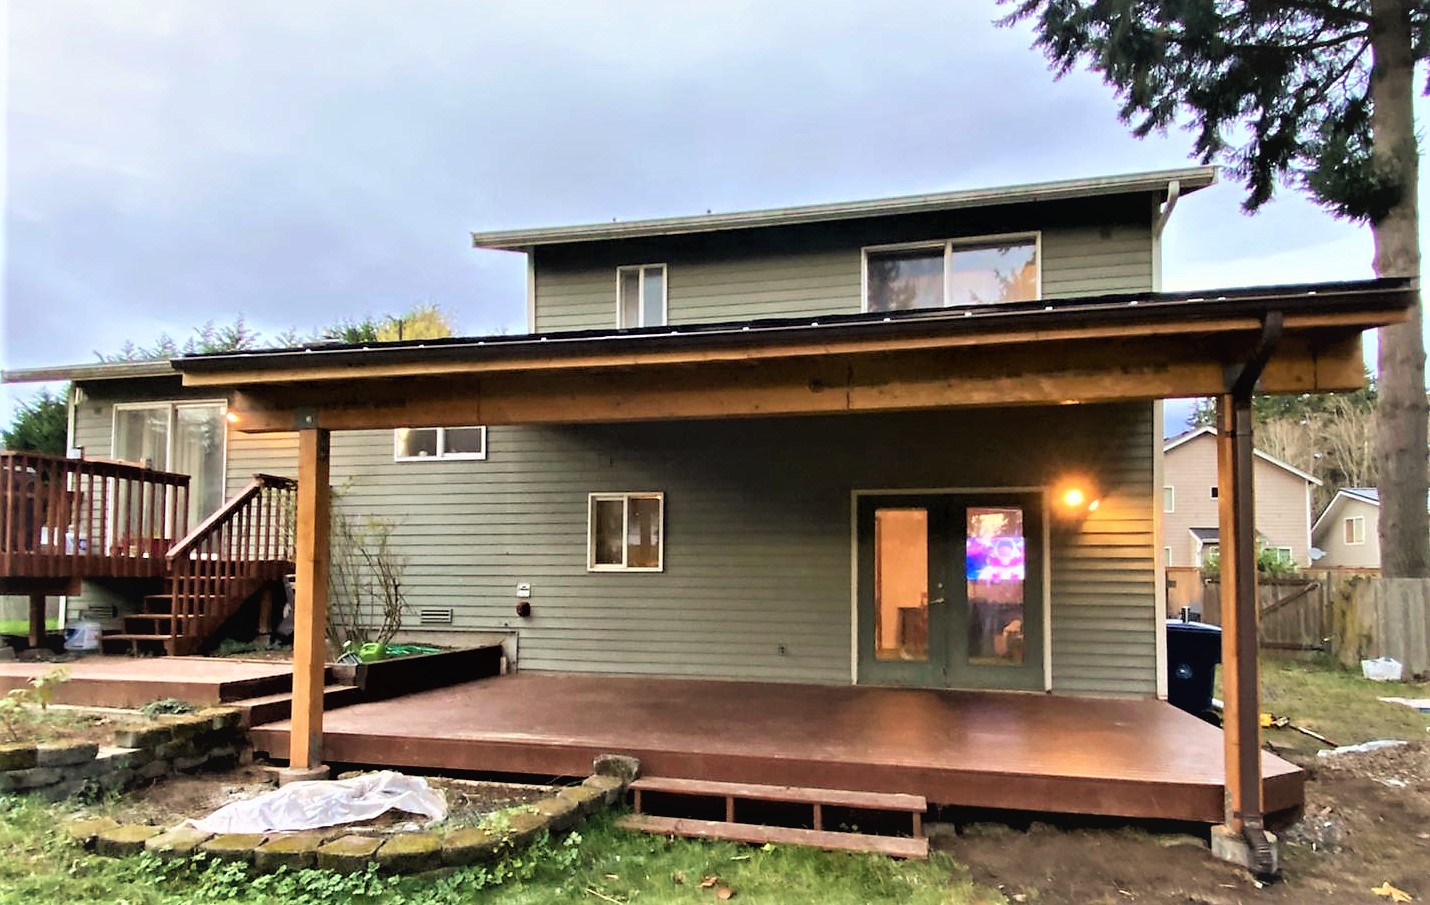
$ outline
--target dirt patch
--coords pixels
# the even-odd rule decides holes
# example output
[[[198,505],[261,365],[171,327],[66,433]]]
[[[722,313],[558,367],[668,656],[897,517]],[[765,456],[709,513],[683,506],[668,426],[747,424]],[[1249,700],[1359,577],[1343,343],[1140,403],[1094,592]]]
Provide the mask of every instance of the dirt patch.
[[[121,725],[131,724],[140,716],[136,713],[131,715],[54,706],[47,709],[31,708],[16,718],[13,728],[18,739],[5,729],[0,728],[0,743],[13,741],[47,743],[70,741],[92,742],[102,745],[112,745],[115,732]]]
[[[1369,891],[1386,881],[1424,902],[1430,895],[1430,781],[1430,744],[1416,743],[1400,748],[1347,757],[1328,767],[1325,760],[1302,762],[1308,771],[1306,820],[1284,834],[1284,880],[1260,890],[1248,872],[1211,858],[1203,837],[1184,834],[1159,834],[1136,828],[1090,829],[1033,824],[1031,830],[975,831],[937,843],[971,868],[975,881],[1001,888],[1011,901],[1057,905],[1097,905],[1136,902],[1188,905],[1233,905],[1237,903],[1384,902]],[[1384,784],[1388,778],[1407,782],[1403,789]]]
[[[203,817],[231,802],[248,799],[276,788],[276,773],[271,769],[254,765],[220,773],[173,776],[127,794],[121,799],[105,807],[104,812],[122,822],[170,826],[191,818]],[[547,787],[427,777],[428,784],[444,792],[450,815],[441,826],[448,828],[476,825],[492,813],[536,801],[552,794]],[[390,811],[376,819],[359,824],[344,825],[347,831],[390,832],[413,828],[413,816],[404,812]]]

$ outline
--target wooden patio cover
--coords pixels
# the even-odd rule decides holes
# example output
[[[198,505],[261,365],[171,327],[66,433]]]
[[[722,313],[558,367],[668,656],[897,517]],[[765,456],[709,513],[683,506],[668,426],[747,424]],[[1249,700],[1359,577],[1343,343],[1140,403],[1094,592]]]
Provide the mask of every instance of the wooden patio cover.
[[[327,591],[329,431],[426,426],[600,422],[929,409],[948,407],[1070,404],[1217,396],[1223,575],[1225,738],[1228,825],[1263,852],[1256,660],[1256,621],[1250,403],[1252,393],[1314,393],[1355,390],[1364,384],[1361,332],[1404,320],[1419,291],[1411,280],[1387,280],[1047,300],[1011,306],[926,310],[688,326],[304,348],[183,358],[174,362],[186,385],[231,388],[236,429],[250,432],[298,431],[300,452],[294,719],[290,737],[290,764],[301,770],[322,760],[322,684]]]

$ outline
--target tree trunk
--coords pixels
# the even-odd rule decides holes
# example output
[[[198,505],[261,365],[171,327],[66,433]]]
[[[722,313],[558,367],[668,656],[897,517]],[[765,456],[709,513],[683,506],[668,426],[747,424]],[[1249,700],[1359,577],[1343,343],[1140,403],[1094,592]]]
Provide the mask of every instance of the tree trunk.
[[[1427,487],[1430,483],[1430,455],[1427,451],[1427,410],[1423,305],[1417,302],[1406,322],[1381,329],[1379,340],[1378,424],[1381,566],[1385,577],[1430,577],[1430,520],[1427,516]],[[1414,61],[1411,43],[1411,0],[1372,0],[1372,47],[1374,62],[1371,76],[1373,156],[1376,171],[1396,178],[1404,189],[1397,204],[1371,225],[1375,244],[1375,271],[1380,277],[1419,277],[1418,204],[1418,161],[1413,112]]]

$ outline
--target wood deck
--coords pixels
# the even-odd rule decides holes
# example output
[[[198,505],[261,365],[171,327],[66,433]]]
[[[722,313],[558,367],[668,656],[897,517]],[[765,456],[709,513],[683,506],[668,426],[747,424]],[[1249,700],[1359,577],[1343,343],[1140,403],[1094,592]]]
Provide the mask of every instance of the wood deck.
[[[325,716],[324,757],[331,762],[415,768],[574,776],[586,773],[595,754],[614,752],[640,757],[646,775],[920,795],[933,803],[1056,813],[1220,822],[1223,814],[1222,732],[1162,702],[1069,698],[1035,694],[983,693],[532,673],[471,682],[392,700],[352,706]],[[1268,813],[1302,806],[1304,775],[1296,766],[1269,754],[1262,754]],[[288,751],[288,722],[253,729],[255,747],[279,758]]]
[[[279,693],[292,689],[291,664],[284,662],[262,662],[233,659],[190,657],[140,659],[124,656],[92,656],[65,663],[31,662],[0,662],[0,695],[14,688],[28,687],[29,679],[63,667],[69,674],[69,680],[54,688],[54,702],[82,706],[119,707],[139,707],[158,699],[170,697],[205,706],[236,701],[257,695]]]

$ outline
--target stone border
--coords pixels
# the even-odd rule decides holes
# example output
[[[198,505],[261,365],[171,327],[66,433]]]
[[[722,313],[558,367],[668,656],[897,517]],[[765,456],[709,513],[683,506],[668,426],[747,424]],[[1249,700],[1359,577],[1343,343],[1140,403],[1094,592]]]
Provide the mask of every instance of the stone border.
[[[462,867],[492,862],[530,844],[543,832],[558,833],[573,828],[589,815],[622,802],[627,788],[639,773],[639,761],[625,756],[603,755],[595,759],[594,772],[579,785],[563,788],[511,815],[501,827],[472,827],[441,833],[425,831],[402,832],[383,837],[354,833],[344,828],[269,835],[225,834],[213,835],[182,825],[167,829],[146,825],[122,825],[107,817],[74,820],[66,828],[71,842],[105,856],[120,857],[146,851],[167,861],[203,855],[216,859],[244,863],[257,873],[317,868],[343,873],[361,873],[374,863],[383,874],[414,874],[445,867]]]
[[[67,742],[50,745],[29,743],[0,745],[0,793],[32,793],[54,802],[91,790],[103,792],[121,790],[176,773],[185,773],[208,769],[225,769],[251,761],[252,751],[241,723],[241,711],[230,707],[216,707],[188,714],[162,716],[151,723],[117,730],[114,746],[100,746],[92,742]]]

